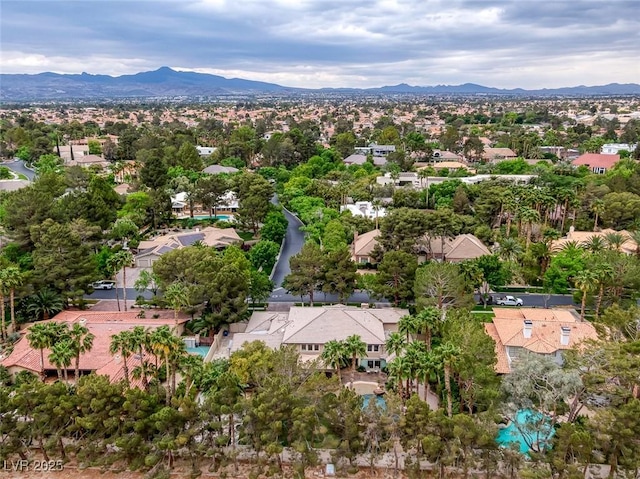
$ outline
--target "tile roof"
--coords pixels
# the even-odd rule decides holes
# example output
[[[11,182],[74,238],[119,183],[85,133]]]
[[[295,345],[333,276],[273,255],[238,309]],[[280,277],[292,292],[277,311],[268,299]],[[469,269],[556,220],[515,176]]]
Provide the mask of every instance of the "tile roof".
[[[141,241],[139,245],[139,252],[137,257],[145,256],[151,254],[161,255],[172,250],[192,245],[200,240],[204,245],[217,248],[225,247],[234,244],[242,243],[243,241],[234,228],[218,228],[211,226],[205,228],[200,231],[187,231],[179,233],[172,233],[159,236],[150,240]]]
[[[612,229],[605,229],[596,232],[588,231],[582,231],[570,230],[565,237],[555,240],[551,244],[551,248],[554,250],[559,250],[566,244],[570,242],[574,242],[583,247],[594,237],[599,237],[604,240],[607,234],[614,233],[620,234],[626,239],[625,243],[621,246],[621,252],[628,254],[635,254],[638,247],[637,243],[632,239],[630,234],[628,231],[624,230],[617,231]]]
[[[375,247],[378,243],[377,238],[380,234],[380,229],[374,229],[355,238],[353,245],[354,256],[369,256],[372,252]]]
[[[496,368],[497,373],[506,373],[510,370],[505,347],[521,347],[529,351],[540,354],[553,354],[559,350],[565,350],[574,348],[584,341],[598,338],[594,327],[589,322],[580,322],[573,311],[565,310],[524,308],[517,309],[504,308],[493,308],[495,316],[491,324],[485,324],[485,331],[494,339],[498,361]],[[524,320],[531,321],[531,331],[528,338],[524,333]],[[567,330],[569,335],[567,344],[562,344],[561,338],[563,327]]]
[[[586,165],[592,168],[604,168],[608,169],[614,166],[620,159],[619,155],[592,153],[585,153],[572,161],[572,164],[578,166],[582,165]]]
[[[121,369],[123,365],[118,361],[114,362],[114,357],[109,351],[112,336],[124,330],[131,330],[136,326],[155,328],[165,325],[172,327],[175,323],[173,317],[174,311],[164,311],[161,318],[139,318],[139,311],[121,312],[97,311],[63,311],[47,322],[74,323],[83,323],[95,337],[92,350],[80,356],[80,369],[94,371],[109,375],[112,380],[123,373],[118,373],[117,363]],[[27,329],[20,340],[16,343],[11,354],[0,363],[7,368],[15,367],[39,373],[40,369],[40,351],[31,348],[26,337]],[[48,359],[50,352],[47,348],[44,352],[44,359],[45,369],[52,370],[56,369]],[[187,322],[189,318],[183,315],[177,320],[181,324]],[[74,368],[75,360],[70,368]]]

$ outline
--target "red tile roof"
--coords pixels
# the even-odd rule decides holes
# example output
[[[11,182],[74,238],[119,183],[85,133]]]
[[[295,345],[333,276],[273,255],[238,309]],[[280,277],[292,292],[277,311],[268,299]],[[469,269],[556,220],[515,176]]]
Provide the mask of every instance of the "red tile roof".
[[[164,318],[138,318],[138,311],[128,312],[120,312],[64,311],[48,322],[61,322],[71,324],[78,322],[83,323],[95,337],[91,351],[81,355],[79,364],[81,370],[85,371],[89,370],[108,375],[112,381],[116,381],[124,377],[121,358],[110,354],[109,350],[112,336],[126,330],[132,330],[136,326],[142,326],[154,329],[164,325],[174,327],[173,311],[163,312]],[[11,354],[0,363],[7,368],[18,368],[40,373],[40,351],[31,348],[26,337],[27,330],[23,331],[23,336],[15,345]],[[46,370],[56,370],[55,366],[47,359],[51,351],[44,349],[44,364]],[[132,356],[128,360],[130,372],[136,366],[140,364],[139,358]],[[183,316],[177,320],[180,325],[189,319]],[[74,369],[75,359],[70,368]]]
[[[601,168],[610,169],[620,160],[620,156],[618,155],[591,153],[585,153],[572,161],[572,164],[576,166],[585,165],[591,168]]]

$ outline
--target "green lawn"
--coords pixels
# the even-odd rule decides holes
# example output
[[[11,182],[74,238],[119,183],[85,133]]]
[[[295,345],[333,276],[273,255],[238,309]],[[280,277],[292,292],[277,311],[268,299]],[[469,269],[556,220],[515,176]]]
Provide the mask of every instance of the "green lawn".
[[[254,237],[252,232],[245,232],[237,231],[238,235],[245,241],[249,241],[254,239]]]

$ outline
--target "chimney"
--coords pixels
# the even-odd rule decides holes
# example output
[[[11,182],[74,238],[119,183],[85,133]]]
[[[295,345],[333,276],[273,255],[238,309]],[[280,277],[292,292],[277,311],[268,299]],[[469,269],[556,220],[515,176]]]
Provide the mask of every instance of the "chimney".
[[[531,338],[533,324],[531,320],[524,320],[523,331],[523,337],[527,339]]]
[[[568,346],[569,345],[570,333],[571,328],[567,326],[562,326],[561,329],[560,344],[564,346]]]

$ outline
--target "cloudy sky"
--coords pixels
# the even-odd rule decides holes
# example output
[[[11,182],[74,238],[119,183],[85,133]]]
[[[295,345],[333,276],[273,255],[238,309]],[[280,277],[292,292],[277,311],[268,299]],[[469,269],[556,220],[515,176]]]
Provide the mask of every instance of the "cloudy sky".
[[[0,72],[5,73],[37,73],[46,71],[118,75],[150,70],[163,66],[302,87],[368,87],[408,83],[414,85],[456,84],[468,82],[503,88],[534,88],[640,82],[640,0],[173,0],[45,0],[2,0],[0,7]]]

